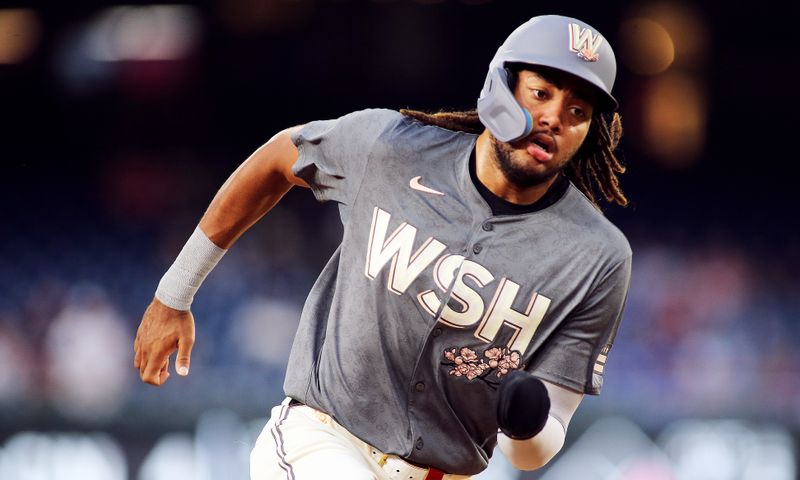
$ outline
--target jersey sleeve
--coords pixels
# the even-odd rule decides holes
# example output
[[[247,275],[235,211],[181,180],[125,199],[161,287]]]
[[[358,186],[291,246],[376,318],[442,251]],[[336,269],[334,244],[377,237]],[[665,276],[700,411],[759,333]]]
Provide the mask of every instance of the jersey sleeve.
[[[292,135],[292,141],[298,149],[299,156],[292,168],[293,174],[302,179],[309,185],[315,196],[320,202],[333,201],[345,206],[351,206],[357,194],[367,167],[373,145],[392,120],[397,118],[400,114],[391,110],[373,109],[355,112],[336,119],[309,122]]]
[[[622,317],[630,281],[631,265],[631,257],[629,256],[612,268],[598,283],[592,292],[566,320],[533,358],[528,368],[534,375],[548,381],[586,394],[597,395],[602,389],[605,364]]]

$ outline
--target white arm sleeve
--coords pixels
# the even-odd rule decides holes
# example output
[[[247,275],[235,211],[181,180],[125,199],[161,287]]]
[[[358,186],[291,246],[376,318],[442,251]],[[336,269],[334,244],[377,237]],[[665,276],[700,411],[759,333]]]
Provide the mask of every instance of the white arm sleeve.
[[[542,431],[534,437],[524,440],[514,440],[501,433],[498,433],[498,447],[514,467],[521,470],[534,470],[543,466],[559,452],[564,443],[567,428],[572,417],[583,397],[581,393],[544,381],[551,402],[551,406],[548,419]]]

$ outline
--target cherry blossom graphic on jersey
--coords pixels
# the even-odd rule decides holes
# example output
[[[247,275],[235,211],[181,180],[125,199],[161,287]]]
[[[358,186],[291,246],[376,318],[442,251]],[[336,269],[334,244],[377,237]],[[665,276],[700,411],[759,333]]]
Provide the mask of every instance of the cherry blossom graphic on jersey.
[[[516,351],[509,351],[509,349],[505,347],[495,347],[486,350],[483,355],[489,359],[489,367],[499,369],[497,373],[498,377],[508,374],[510,370],[519,369],[521,356],[520,352]]]
[[[454,347],[444,351],[443,356],[449,362],[442,362],[443,365],[452,366],[448,374],[458,377],[465,377],[469,380],[486,377],[494,373],[498,379],[512,371],[520,368],[521,358],[520,352],[510,350],[506,347],[491,347],[485,350],[481,358],[474,350],[467,347]]]

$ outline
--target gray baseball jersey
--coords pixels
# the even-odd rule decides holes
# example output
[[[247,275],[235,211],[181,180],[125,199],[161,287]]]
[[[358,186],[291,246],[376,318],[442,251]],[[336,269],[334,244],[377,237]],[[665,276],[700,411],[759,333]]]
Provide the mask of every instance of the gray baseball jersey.
[[[631,252],[626,238],[572,184],[560,200],[545,209],[527,214],[495,216],[470,179],[468,160],[478,136],[426,125],[389,110],[364,110],[334,120],[310,122],[292,137],[300,155],[292,171],[308,183],[319,201],[337,201],[344,229],[342,242],[311,289],[291,352],[284,393],[329,414],[361,439],[390,454],[456,474],[474,474],[484,469],[496,443],[495,395],[499,382],[512,369],[525,369],[540,378],[579,392],[599,394],[605,357],[615,335],[629,284]]]

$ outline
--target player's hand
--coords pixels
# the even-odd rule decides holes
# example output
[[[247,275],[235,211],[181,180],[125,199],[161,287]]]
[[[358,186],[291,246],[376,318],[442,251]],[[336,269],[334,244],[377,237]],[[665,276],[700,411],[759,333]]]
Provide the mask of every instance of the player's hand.
[[[141,381],[157,386],[162,385],[170,376],[168,369],[170,356],[177,350],[176,369],[178,374],[184,376],[188,375],[192,347],[195,339],[195,329],[193,317],[190,311],[179,311],[166,306],[155,298],[145,311],[134,342],[134,367],[139,369]]]
[[[531,438],[539,433],[545,426],[550,408],[550,398],[542,381],[524,371],[516,370],[508,374],[499,386],[497,401],[497,417],[498,425],[504,434],[513,439],[522,440]]]

